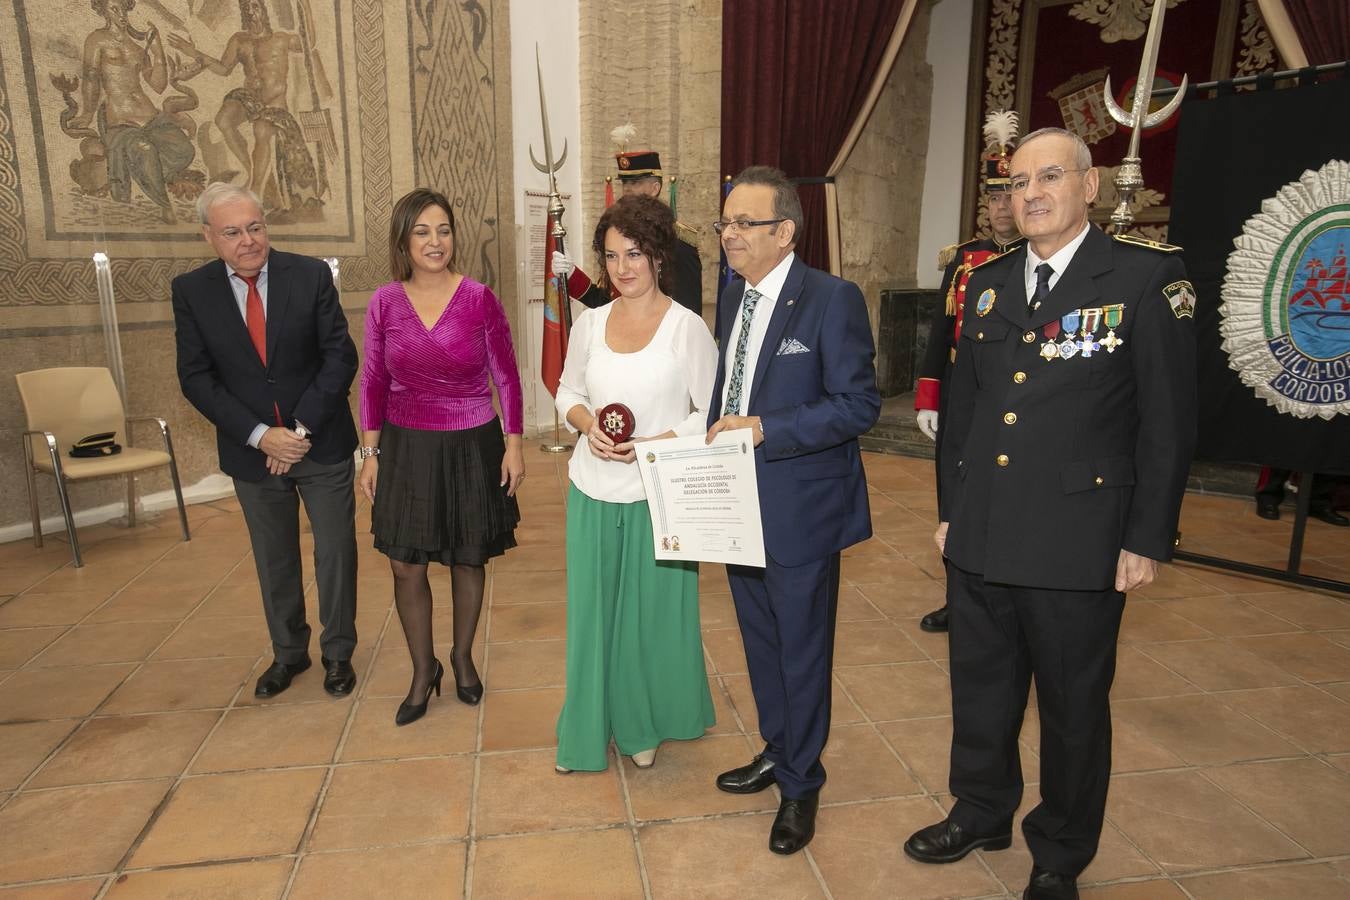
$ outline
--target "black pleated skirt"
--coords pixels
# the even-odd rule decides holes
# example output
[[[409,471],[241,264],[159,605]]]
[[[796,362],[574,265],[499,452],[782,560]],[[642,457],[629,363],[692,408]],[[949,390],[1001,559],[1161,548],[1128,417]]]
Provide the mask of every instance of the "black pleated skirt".
[[[498,418],[479,426],[463,430],[441,431],[404,428],[386,423],[381,430],[379,468],[372,514],[372,530],[375,548],[395,560],[414,564],[479,565],[515,546],[514,529],[521,519],[517,502],[500,483],[505,445]]]

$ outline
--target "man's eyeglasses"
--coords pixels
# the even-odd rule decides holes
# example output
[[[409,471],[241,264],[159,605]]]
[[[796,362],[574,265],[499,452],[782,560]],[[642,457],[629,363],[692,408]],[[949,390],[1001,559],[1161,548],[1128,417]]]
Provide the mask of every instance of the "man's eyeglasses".
[[[217,232],[219,236],[228,241],[234,242],[240,240],[246,232],[250,238],[257,239],[263,237],[267,231],[267,227],[265,223],[252,223],[244,229],[237,228],[232,226],[221,229]]]
[[[1065,175],[1072,173],[1082,173],[1090,170],[1090,168],[1083,168],[1066,170],[1059,166],[1052,166],[1041,171],[1035,177],[1035,181],[1039,189],[1053,189],[1061,183]],[[1025,193],[1032,180],[1025,176],[1013,177],[1010,183],[1010,189],[1013,194]]]
[[[767,225],[774,225],[784,222],[786,218],[758,220],[738,219],[730,221],[719,220],[712,223],[712,228],[716,234],[721,235],[725,232],[742,232],[750,228]]]

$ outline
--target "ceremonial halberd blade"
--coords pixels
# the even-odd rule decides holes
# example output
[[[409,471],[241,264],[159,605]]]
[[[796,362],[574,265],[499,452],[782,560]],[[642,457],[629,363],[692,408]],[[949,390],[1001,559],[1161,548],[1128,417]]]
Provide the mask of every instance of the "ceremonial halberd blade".
[[[1109,73],[1104,84],[1104,99],[1107,110],[1114,120],[1122,125],[1133,129],[1127,153],[1117,170],[1114,181],[1119,201],[1111,216],[1111,222],[1117,233],[1122,233],[1133,224],[1134,217],[1131,203],[1135,193],[1143,187],[1142,162],[1139,156],[1142,130],[1156,126],[1167,120],[1179,108],[1188,84],[1185,74],[1176,93],[1162,108],[1149,114],[1148,109],[1154,80],[1167,0],[1155,0],[1146,37],[1130,112],[1123,110],[1116,102],[1112,94]]]

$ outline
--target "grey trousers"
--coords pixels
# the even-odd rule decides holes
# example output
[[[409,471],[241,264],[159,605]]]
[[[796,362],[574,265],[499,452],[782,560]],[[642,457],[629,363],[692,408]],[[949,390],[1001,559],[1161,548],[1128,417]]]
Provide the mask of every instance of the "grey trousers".
[[[331,466],[305,459],[294,465],[285,476],[268,475],[258,482],[233,481],[249,532],[275,659],[286,664],[298,663],[307,657],[311,629],[306,621],[300,549],[299,503],[302,499],[312,526],[319,615],[322,631],[319,641],[322,655],[331,660],[350,660],[357,640],[355,624],[357,559],[355,532],[354,463],[350,458]]]

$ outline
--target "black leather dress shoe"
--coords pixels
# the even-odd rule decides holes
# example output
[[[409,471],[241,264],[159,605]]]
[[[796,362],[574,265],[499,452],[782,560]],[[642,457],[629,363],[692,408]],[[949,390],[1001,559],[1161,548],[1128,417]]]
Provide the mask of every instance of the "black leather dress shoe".
[[[926,632],[943,633],[948,631],[948,608],[945,606],[929,613],[922,618],[920,622],[920,628]]]
[[[735,794],[749,794],[761,791],[776,783],[773,773],[774,763],[759,754],[747,765],[721,773],[716,780],[717,787],[722,791]]]
[[[254,695],[259,698],[268,698],[278,695],[289,687],[294,677],[311,667],[311,659],[307,655],[302,661],[291,664],[282,663],[276,660],[265,670],[256,683]]]
[[[1262,494],[1256,495],[1256,511],[1258,516],[1265,519],[1276,520],[1280,519],[1280,501],[1274,497]]]
[[[915,832],[904,844],[904,851],[910,858],[923,863],[944,864],[958,861],[975,849],[1000,850],[1009,848],[1011,841],[1011,830],[994,835],[977,836],[969,833],[949,818]]]
[[[1078,900],[1079,896],[1075,878],[1052,872],[1034,865],[1029,884],[1022,894],[1023,900]]]
[[[781,801],[778,813],[771,830],[769,845],[772,852],[782,855],[791,855],[805,847],[811,840],[814,834],[814,826],[820,793],[816,791],[799,798],[785,798]]]
[[[1335,526],[1344,527],[1350,526],[1350,519],[1339,513],[1329,504],[1314,504],[1310,507],[1309,516]]]
[[[325,671],[323,686],[326,692],[337,697],[344,697],[350,695],[356,685],[356,674],[350,660],[330,660],[325,657],[320,657]]]

